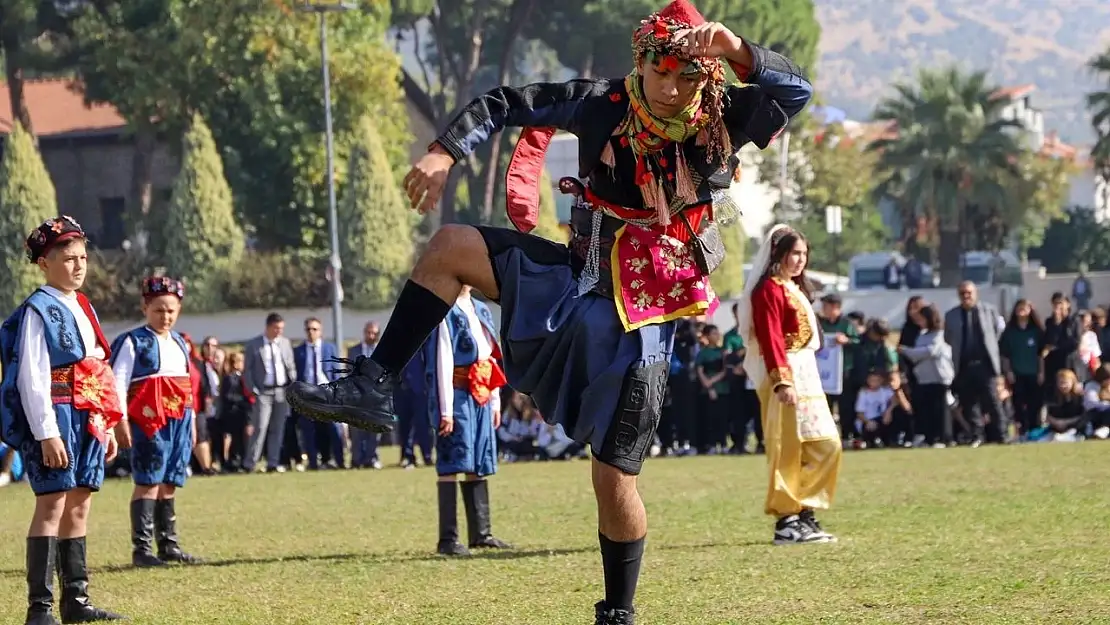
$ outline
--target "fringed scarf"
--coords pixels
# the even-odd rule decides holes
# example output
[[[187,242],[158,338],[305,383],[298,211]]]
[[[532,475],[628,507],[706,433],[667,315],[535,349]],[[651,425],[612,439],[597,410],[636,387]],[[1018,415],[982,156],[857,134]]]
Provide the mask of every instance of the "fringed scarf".
[[[621,137],[621,144],[630,147],[636,159],[635,182],[640,189],[646,209],[653,210],[660,225],[669,225],[673,212],[671,206],[676,203],[676,210],[697,201],[697,187],[682,147],[683,142],[696,137],[698,146],[705,147],[707,162],[724,162],[732,152],[730,140],[722,119],[723,107],[724,68],[720,59],[686,58],[676,53],[680,48],[673,35],[688,25],[655,14],[644,21],[633,37],[634,70],[625,77],[625,85],[630,101],[628,113],[613,134]],[[650,62],[677,65],[679,61],[689,63],[693,69],[709,76],[706,86],[696,95],[682,112],[671,118],[661,118],[652,113],[643,94],[642,81],[638,68],[645,58]],[[664,149],[672,143],[676,144],[673,181],[669,180]],[[602,153],[601,161],[610,167],[615,167],[615,155],[610,141]]]

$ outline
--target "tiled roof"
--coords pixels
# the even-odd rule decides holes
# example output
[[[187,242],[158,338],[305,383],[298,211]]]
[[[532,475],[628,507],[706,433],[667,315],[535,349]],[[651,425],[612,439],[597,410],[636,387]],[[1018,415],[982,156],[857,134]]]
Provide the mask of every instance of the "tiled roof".
[[[994,98],[1005,98],[1013,100],[1026,96],[1036,90],[1036,85],[1032,84],[1023,85],[999,88],[992,94]]]
[[[112,106],[106,105],[86,106],[82,94],[74,88],[71,79],[42,79],[24,81],[24,94],[35,133],[38,137],[45,137],[72,134],[98,133],[125,127],[127,123]],[[13,126],[13,117],[7,84],[3,82],[0,86],[0,132],[7,133]]]

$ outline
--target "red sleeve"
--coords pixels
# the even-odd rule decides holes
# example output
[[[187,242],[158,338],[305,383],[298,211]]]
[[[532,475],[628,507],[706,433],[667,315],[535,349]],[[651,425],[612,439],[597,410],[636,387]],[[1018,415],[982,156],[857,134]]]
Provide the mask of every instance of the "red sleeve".
[[[752,318],[753,330],[773,388],[781,386],[791,386],[793,382],[792,372],[788,365],[783,328],[783,316],[786,308],[785,291],[782,286],[771,280],[765,280],[752,294]]]

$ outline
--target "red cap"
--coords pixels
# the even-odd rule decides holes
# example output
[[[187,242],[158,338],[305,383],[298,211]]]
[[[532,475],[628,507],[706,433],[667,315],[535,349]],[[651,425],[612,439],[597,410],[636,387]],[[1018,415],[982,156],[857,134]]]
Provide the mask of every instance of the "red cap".
[[[688,0],[674,0],[658,14],[662,17],[692,26],[698,26],[706,23],[706,19],[702,15]]]

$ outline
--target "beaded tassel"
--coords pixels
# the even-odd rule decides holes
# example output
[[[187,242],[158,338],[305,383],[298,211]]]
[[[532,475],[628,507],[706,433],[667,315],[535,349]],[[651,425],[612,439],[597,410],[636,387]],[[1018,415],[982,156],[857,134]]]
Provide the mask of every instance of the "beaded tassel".
[[[647,206],[655,209],[657,223],[665,226],[669,224],[670,220],[670,212],[665,192],[662,185],[662,181],[657,179],[648,180],[640,187]]]
[[[697,198],[697,190],[693,182],[690,171],[687,165],[683,150],[679,147],[676,158],[676,169],[675,173],[676,179],[676,195],[688,204],[695,202]]]

